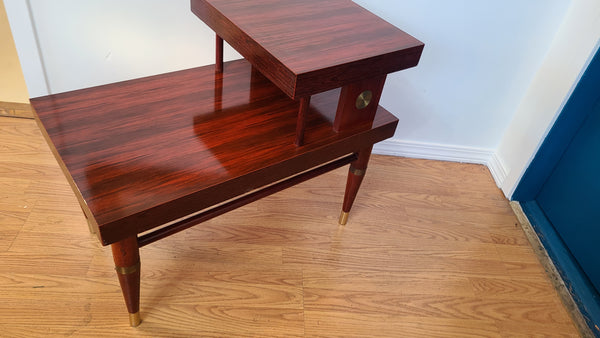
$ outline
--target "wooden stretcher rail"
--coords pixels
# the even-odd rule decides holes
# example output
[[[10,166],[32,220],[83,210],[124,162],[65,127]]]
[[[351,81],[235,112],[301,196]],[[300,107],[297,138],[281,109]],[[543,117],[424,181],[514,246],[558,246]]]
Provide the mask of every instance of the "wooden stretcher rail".
[[[346,165],[358,159],[355,153],[342,158],[292,177],[243,196],[178,222],[143,235],[138,238],[138,246],[142,247],[149,244],[184,230],[247,204],[258,200],[285,189]]]

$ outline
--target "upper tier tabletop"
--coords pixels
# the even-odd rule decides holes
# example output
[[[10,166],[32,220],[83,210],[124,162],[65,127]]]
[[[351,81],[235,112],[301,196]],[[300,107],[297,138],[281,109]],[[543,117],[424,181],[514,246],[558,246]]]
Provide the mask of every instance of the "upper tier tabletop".
[[[307,118],[306,145],[301,147],[294,146],[297,111],[299,103],[288,97],[244,60],[225,63],[224,73],[215,73],[214,67],[208,66],[31,99],[43,131],[86,211],[98,225],[99,235],[105,245],[153,228],[273,182],[369,146],[393,135],[398,120],[380,106],[372,126],[360,126],[336,134],[332,129],[339,89],[313,96]]]
[[[294,99],[311,95],[365,79],[380,76],[417,65],[423,49],[423,43],[349,0],[191,0],[192,11],[290,97]]]

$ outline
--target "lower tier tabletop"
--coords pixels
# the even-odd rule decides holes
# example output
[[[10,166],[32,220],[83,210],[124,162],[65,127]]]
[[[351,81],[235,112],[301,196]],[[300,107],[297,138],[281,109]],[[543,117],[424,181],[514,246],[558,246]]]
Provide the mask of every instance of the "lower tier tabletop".
[[[213,65],[31,99],[39,124],[97,233],[102,243],[106,245],[143,232],[348,154],[363,149],[392,136],[399,120],[380,106],[372,125],[362,125],[336,134],[332,128],[339,96],[339,89],[313,95],[307,119],[305,145],[297,148],[294,143],[299,102],[290,99],[244,60],[225,63],[224,73],[215,73]]]

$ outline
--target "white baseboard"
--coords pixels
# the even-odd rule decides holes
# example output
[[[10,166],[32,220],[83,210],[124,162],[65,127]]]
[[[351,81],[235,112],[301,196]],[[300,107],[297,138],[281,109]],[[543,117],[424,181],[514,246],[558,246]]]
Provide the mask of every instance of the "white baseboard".
[[[468,163],[482,164],[487,166],[499,188],[506,178],[507,172],[501,160],[492,149],[458,146],[453,146],[440,144],[409,141],[405,141],[394,139],[390,139],[379,143],[374,146],[373,153],[378,154],[415,158]]]
[[[507,171],[506,167],[500,157],[497,156],[497,153],[494,152],[490,160],[486,165],[490,171],[498,187],[502,189],[504,183],[507,177]]]

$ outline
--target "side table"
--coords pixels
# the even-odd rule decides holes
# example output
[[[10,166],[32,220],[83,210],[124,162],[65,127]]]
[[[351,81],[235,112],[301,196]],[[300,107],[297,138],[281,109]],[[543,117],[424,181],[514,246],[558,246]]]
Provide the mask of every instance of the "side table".
[[[387,74],[417,65],[423,48],[422,43],[348,0],[254,0],[191,0],[192,11],[217,33],[216,65],[185,70],[31,99],[39,126],[78,199],[92,231],[103,245],[111,245],[117,273],[133,327],[140,324],[140,261],[139,248],[256,200],[342,166],[350,164],[340,223],[344,225],[365,173],[373,144],[393,136],[398,120],[378,104]],[[222,57],[223,38],[246,58],[224,63]]]

